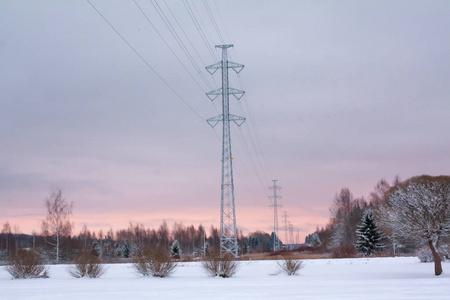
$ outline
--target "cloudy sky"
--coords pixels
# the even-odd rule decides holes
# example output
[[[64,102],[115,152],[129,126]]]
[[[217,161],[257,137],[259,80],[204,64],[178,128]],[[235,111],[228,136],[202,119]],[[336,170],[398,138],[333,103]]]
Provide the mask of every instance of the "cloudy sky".
[[[391,181],[397,173],[403,179],[419,174],[447,175],[450,168],[450,30],[450,2],[446,1],[169,1],[120,1],[90,0],[98,12],[86,1],[11,1],[0,1],[0,222],[19,226],[22,232],[39,231],[44,212],[43,200],[56,188],[62,189],[66,198],[75,203],[73,217],[78,231],[84,222],[92,229],[122,228],[132,221],[156,228],[162,221],[219,226],[220,209],[221,127],[212,128],[204,121],[220,113],[220,98],[211,103],[204,93],[220,85],[220,75],[210,76],[203,67],[220,60],[220,51],[213,45],[234,43],[229,59],[246,65],[240,76],[230,72],[231,86],[247,91],[241,102],[231,99],[231,113],[248,118],[242,128],[232,128],[237,224],[245,232],[263,230],[270,232],[273,225],[273,214],[268,197],[272,179],[278,179],[283,199],[280,214],[285,211],[302,237],[328,222],[330,205],[335,193],[347,186],[356,197],[368,195],[378,180],[384,178]],[[99,13],[117,30],[112,29]]]

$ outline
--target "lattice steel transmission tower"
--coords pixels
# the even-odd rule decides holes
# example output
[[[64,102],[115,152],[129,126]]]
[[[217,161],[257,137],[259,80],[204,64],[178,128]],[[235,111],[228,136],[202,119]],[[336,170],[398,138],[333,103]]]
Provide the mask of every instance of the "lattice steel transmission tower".
[[[274,208],[274,228],[273,230],[274,234],[274,238],[273,251],[277,251],[280,250],[279,232],[278,221],[278,215],[277,211],[278,207],[282,207],[280,206],[282,205],[278,204],[278,200],[282,198],[277,193],[278,190],[281,190],[281,187],[277,186],[277,181],[279,180],[272,180],[273,182],[273,186],[268,188],[273,191],[273,195],[269,197],[274,202],[269,206]]]
[[[293,223],[292,225],[290,221],[289,223],[289,239],[290,247],[292,250],[294,243],[294,239],[293,232],[294,228],[293,227]]]
[[[221,195],[220,241],[220,254],[222,256],[229,253],[238,258],[238,249],[236,223],[234,187],[233,176],[231,143],[230,128],[230,121],[233,121],[237,126],[241,126],[246,119],[229,113],[229,94],[233,95],[237,100],[241,99],[245,92],[240,90],[229,87],[228,74],[228,69],[231,68],[238,74],[245,66],[228,60],[227,49],[234,45],[217,45],[216,48],[222,48],[222,61],[206,67],[206,69],[210,74],[214,74],[220,68],[222,72],[222,88],[206,93],[206,94],[213,102],[220,94],[222,97],[222,114],[218,116],[208,119],[207,122],[214,128],[219,122],[223,122],[222,151]]]
[[[285,231],[285,236],[284,243],[286,246],[286,248],[289,243],[288,240],[288,236],[287,234],[288,232],[287,221],[288,223],[287,218],[287,213],[288,212],[284,211],[284,215]]]

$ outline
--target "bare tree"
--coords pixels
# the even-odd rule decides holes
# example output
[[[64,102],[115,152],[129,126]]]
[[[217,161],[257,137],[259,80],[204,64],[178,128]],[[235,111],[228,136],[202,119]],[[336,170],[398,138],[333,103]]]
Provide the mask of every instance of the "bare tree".
[[[164,247],[168,247],[169,244],[170,232],[169,228],[165,220],[163,220],[163,222],[160,226],[157,232],[159,240]]]
[[[46,219],[42,221],[42,230],[44,235],[52,238],[46,240],[55,250],[55,259],[56,263],[59,263],[61,252],[61,244],[62,238],[71,234],[72,224],[70,221],[70,217],[72,213],[73,202],[68,202],[62,195],[62,191],[58,189],[50,195],[44,202],[47,210],[47,214]]]
[[[8,258],[9,254],[9,236],[11,233],[11,227],[8,221],[3,225],[3,227],[1,233],[4,234],[5,234],[5,254]]]
[[[370,193],[369,198],[370,203],[372,203],[373,207],[377,207],[385,202],[385,197],[391,186],[389,184],[385,179],[380,179],[374,188],[374,191]]]
[[[363,212],[367,206],[367,202],[362,198],[354,199],[352,194],[348,188],[343,188],[335,197],[330,211],[332,215],[331,223],[332,227],[332,235],[328,246],[333,250],[333,255],[336,257],[350,257],[356,254],[354,246],[357,238],[356,233],[357,226],[362,218]]]
[[[440,275],[442,272],[441,257],[438,250],[438,245],[441,237],[450,235],[450,176],[444,176],[434,177],[423,175],[424,176],[413,177],[406,181],[399,184],[393,188],[388,196],[388,200],[383,210],[384,216],[390,223],[396,233],[401,237],[408,239],[415,240],[419,239],[427,243],[432,253],[435,264],[435,275]]]

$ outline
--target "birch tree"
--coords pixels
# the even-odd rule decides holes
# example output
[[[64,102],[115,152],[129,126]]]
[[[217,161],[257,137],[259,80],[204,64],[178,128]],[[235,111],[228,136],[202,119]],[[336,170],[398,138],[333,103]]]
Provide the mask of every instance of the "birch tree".
[[[9,255],[9,237],[11,233],[11,227],[8,221],[3,225],[3,227],[1,233],[4,234],[5,234],[5,256],[8,257]]]
[[[413,177],[406,181],[401,183],[390,191],[384,212],[384,216],[390,223],[396,233],[401,237],[412,240],[420,240],[427,243],[432,253],[435,265],[435,275],[442,275],[442,259],[438,250],[439,243],[442,237],[446,236],[450,236],[450,176],[444,176],[434,177],[423,175],[424,176]]]
[[[56,263],[59,263],[61,254],[61,248],[62,238],[66,236],[70,236],[72,228],[72,223],[69,221],[72,213],[73,202],[69,202],[64,198],[60,189],[59,189],[54,192],[44,201],[47,212],[46,219],[42,221],[42,230],[48,244],[49,244],[55,249],[55,259]]]

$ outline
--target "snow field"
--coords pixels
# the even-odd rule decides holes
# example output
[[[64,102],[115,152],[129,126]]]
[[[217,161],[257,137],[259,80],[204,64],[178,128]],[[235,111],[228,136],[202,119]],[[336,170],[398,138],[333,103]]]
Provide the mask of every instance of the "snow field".
[[[445,274],[435,277],[433,263],[421,264],[417,258],[359,258],[357,259],[333,259],[305,260],[299,276],[276,275],[278,268],[275,261],[242,261],[238,272],[234,278],[211,278],[206,276],[199,262],[181,263],[170,278],[139,277],[130,264],[119,264],[107,265],[108,269],[105,275],[97,279],[79,279],[71,277],[67,271],[67,265],[50,265],[50,279],[11,280],[9,274],[4,270],[0,270],[0,299],[119,299],[123,300],[142,299],[291,299],[444,299],[450,299],[450,276]],[[444,272],[450,265],[444,262]]]

